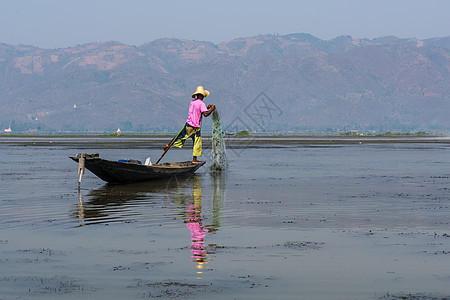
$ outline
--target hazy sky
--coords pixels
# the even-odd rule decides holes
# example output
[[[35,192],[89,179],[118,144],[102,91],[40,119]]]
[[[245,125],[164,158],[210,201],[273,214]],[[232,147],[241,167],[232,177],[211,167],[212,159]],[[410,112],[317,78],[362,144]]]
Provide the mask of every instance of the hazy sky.
[[[158,0],[0,0],[0,43],[33,45],[43,48],[62,48],[90,42],[114,40],[131,45],[140,45],[164,37],[169,37],[208,41],[218,43],[235,38],[270,33],[286,34],[293,33],[309,33],[322,39],[329,40],[341,35],[350,35],[354,38],[375,38],[388,35],[422,38],[450,36],[450,0],[312,0],[308,1],[280,0],[273,1],[259,0],[199,0]]]

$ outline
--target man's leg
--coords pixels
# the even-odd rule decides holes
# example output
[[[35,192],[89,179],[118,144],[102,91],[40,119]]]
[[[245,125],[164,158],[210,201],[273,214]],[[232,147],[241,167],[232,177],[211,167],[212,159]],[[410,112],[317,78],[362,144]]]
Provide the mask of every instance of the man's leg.
[[[193,158],[192,162],[195,163],[202,163],[202,162],[197,160],[197,157],[202,155],[202,142],[201,131],[199,127],[193,136],[194,145],[193,148]]]
[[[185,124],[183,128],[180,132],[175,139],[174,143],[173,141],[173,146],[175,146],[179,148],[182,148],[186,140],[186,139],[190,137],[188,130],[189,127]],[[169,144],[167,144],[164,148],[164,150],[168,149],[169,148]]]

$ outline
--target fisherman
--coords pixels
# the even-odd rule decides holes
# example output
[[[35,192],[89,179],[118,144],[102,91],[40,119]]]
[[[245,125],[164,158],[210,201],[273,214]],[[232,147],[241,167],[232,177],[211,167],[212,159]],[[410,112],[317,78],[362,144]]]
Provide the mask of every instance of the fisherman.
[[[193,139],[193,158],[192,163],[197,164],[202,162],[197,160],[197,157],[202,155],[202,143],[201,132],[202,116],[207,117],[215,110],[215,106],[210,103],[207,107],[203,101],[204,98],[209,96],[210,92],[202,87],[204,86],[198,86],[195,91],[192,95],[193,100],[190,103],[187,121],[183,128],[175,138],[175,140],[172,145],[181,148],[189,137]],[[164,150],[168,150],[171,145],[167,144],[164,148]]]

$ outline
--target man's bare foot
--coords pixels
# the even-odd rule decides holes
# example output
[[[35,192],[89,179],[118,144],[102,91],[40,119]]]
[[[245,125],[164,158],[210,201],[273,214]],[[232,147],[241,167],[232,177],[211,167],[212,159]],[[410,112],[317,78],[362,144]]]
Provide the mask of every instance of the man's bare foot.
[[[191,162],[194,164],[200,164],[205,162],[202,161],[198,161],[196,160]]]
[[[170,144],[168,144],[164,146],[164,151],[168,150],[170,148],[169,145]]]

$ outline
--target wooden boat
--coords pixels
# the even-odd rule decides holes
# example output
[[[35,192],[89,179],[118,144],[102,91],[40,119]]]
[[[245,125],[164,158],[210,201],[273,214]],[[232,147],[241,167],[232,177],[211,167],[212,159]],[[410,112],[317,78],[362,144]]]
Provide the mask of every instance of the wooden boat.
[[[143,164],[139,161],[135,160],[130,160],[112,161],[103,159],[99,157],[98,153],[89,154],[79,154],[76,156],[68,156],[73,160],[79,163],[79,168],[80,180],[81,182],[81,176],[84,172],[84,167],[86,168],[101,179],[109,183],[123,183],[149,181],[159,179],[172,177],[176,176],[192,174],[199,168],[205,164],[205,162],[194,164],[190,161],[180,162],[172,162],[159,164],[147,165]]]

